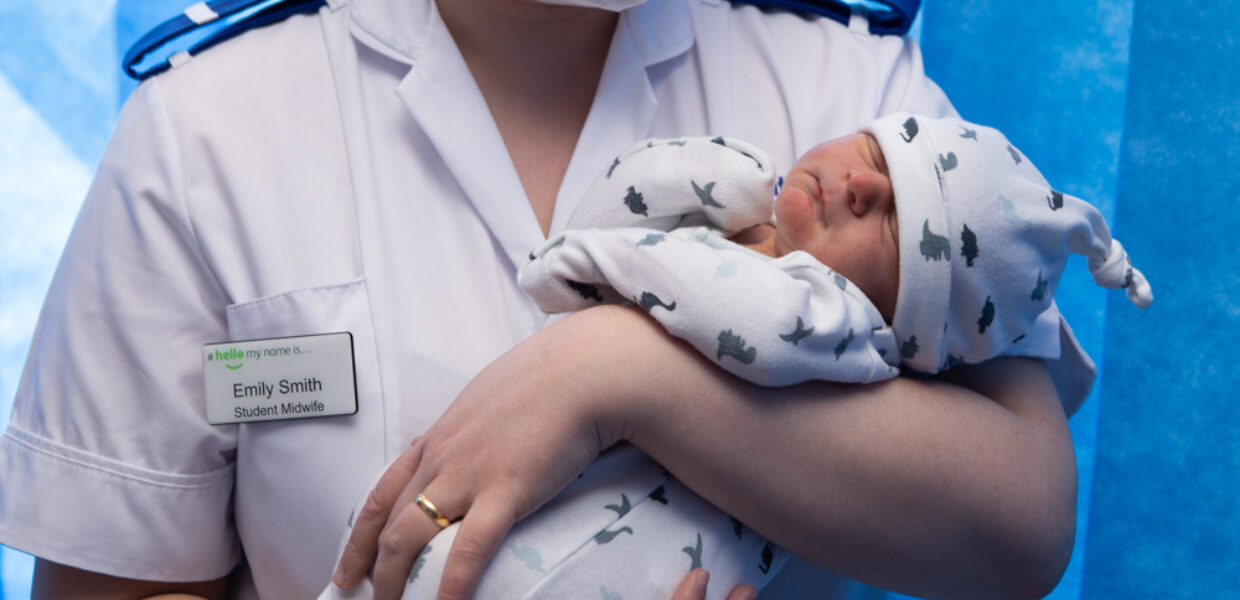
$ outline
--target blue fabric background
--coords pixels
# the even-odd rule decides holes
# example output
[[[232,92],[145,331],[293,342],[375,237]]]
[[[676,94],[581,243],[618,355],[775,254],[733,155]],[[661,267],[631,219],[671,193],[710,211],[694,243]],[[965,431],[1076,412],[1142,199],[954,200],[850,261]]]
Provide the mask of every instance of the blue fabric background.
[[[1052,597],[1097,600],[1156,598],[1240,598],[1240,430],[1236,425],[1237,370],[1230,351],[1240,328],[1240,215],[1235,211],[1240,192],[1240,4],[1221,0],[1154,1],[1146,0],[1050,0],[1033,5],[995,0],[926,0],[923,35],[928,71],[944,88],[965,117],[997,125],[1035,161],[1054,185],[1098,204],[1155,288],[1156,302],[1148,312],[1135,309],[1120,295],[1093,291],[1081,266],[1067,273],[1058,299],[1085,345],[1101,367],[1101,378],[1087,406],[1071,420],[1082,474],[1077,549],[1067,575]]]
[[[1142,315],[1110,298],[1106,334],[1106,377],[1102,383],[1095,487],[1082,598],[1089,600],[1120,598],[1240,598],[1240,415],[1235,340],[1240,331],[1240,211],[1240,4],[1227,0],[1190,0],[1177,2],[1140,2],[1136,4],[1116,220],[1134,254],[1148,258],[1145,274],[1161,284],[1156,312]]]
[[[1233,236],[1240,223],[1235,207],[1240,196],[1240,4],[1223,0],[1046,0],[1034,4],[995,0],[924,0],[921,35],[929,70],[966,118],[1002,128],[1058,188],[1096,203],[1154,285],[1156,301],[1150,311],[1136,311],[1119,295],[1096,291],[1079,261],[1065,275],[1058,301],[1102,372],[1093,396],[1071,421],[1081,476],[1077,548],[1065,578],[1051,598],[1093,600],[1124,598],[1240,598],[1240,438],[1232,338],[1240,334],[1240,246]],[[119,56],[143,31],[183,8],[187,0],[0,0],[0,323],[0,414],[6,417],[35,317],[61,245],[122,101],[134,85],[119,73]],[[0,598],[29,598],[29,557],[0,547]],[[857,589],[855,599],[884,597],[877,590]]]

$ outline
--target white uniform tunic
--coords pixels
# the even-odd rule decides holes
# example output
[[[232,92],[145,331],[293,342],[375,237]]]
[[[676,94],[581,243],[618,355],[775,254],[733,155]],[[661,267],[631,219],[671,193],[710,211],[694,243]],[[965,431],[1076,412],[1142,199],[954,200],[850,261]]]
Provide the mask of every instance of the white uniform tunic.
[[[515,268],[544,240],[486,105],[430,0],[336,0],[319,12],[248,33],[140,86],[126,105],[53,282],[16,400],[13,419],[0,443],[0,542],[60,563],[126,577],[161,580],[199,580],[223,576],[246,554],[256,591],[265,597],[311,597],[324,588],[333,570],[333,552],[353,505],[375,472],[429,426],[480,368],[543,325],[545,317],[515,286]],[[596,98],[558,196],[552,231],[559,231],[602,163],[645,136],[732,134],[769,150],[778,165],[881,114],[901,109],[930,115],[952,112],[940,89],[925,79],[917,48],[896,37],[872,37],[831,22],[701,0],[652,0],[620,18]],[[359,404],[357,415],[240,425],[210,425],[205,421],[201,358],[202,343],[336,331],[353,333]]]

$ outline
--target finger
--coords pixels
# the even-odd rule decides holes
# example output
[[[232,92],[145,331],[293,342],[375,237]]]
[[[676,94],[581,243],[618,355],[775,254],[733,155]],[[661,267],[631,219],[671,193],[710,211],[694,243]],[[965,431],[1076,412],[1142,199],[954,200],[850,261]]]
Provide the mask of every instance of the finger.
[[[378,551],[371,576],[374,589],[374,599],[399,598],[403,592],[415,562],[427,544],[442,530],[422,508],[411,500],[394,509],[388,523],[378,538]],[[434,494],[433,483],[426,496]]]
[[[437,596],[438,600],[464,600],[472,596],[487,566],[516,520],[506,501],[491,501],[481,496],[471,507],[460,525],[460,529],[451,547]]]
[[[385,471],[368,495],[361,509],[356,516],[332,582],[345,589],[358,585],[377,557],[379,536],[387,524],[391,510],[405,490],[417,469],[421,456],[422,445],[415,440],[411,447],[401,454]]]
[[[728,596],[727,600],[755,600],[757,597],[757,590],[753,586],[747,585],[743,585],[733,589],[733,590]]]
[[[681,582],[673,594],[670,600],[705,600],[707,586],[709,579],[709,573],[703,569],[698,568],[691,571]]]

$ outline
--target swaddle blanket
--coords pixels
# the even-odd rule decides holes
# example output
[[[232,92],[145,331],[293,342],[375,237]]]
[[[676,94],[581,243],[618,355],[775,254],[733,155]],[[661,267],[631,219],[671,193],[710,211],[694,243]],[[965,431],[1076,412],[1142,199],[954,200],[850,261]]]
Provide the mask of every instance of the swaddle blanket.
[[[489,562],[473,597],[488,600],[638,599],[666,599],[690,570],[703,567],[712,577],[706,600],[723,600],[733,588],[744,583],[761,589],[786,565],[790,555],[693,492],[635,447],[621,443],[603,452],[595,463],[539,510],[515,524]],[[452,545],[462,524],[454,523],[435,536],[414,562],[402,598],[412,600],[435,598]],[[369,578],[348,591],[328,584],[318,600],[370,600],[375,593]],[[343,552],[348,536],[347,530],[340,540],[337,556]],[[364,495],[356,502],[355,515],[367,501]]]

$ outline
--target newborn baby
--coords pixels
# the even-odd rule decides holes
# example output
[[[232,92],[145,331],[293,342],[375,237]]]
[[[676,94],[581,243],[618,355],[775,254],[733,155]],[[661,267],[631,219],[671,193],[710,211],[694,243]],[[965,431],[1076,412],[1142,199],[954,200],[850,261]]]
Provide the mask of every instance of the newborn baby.
[[[1094,369],[1054,307],[1053,297],[1069,253],[1085,254],[1096,283],[1126,290],[1131,301],[1144,308],[1153,299],[1149,287],[1093,205],[1053,190],[1033,165],[996,130],[951,118],[936,119],[900,113],[873,121],[854,134],[823,143],[801,156],[782,182],[774,203],[775,226],[769,225],[771,197],[777,182],[770,160],[758,148],[725,137],[646,141],[619,158],[596,183],[564,232],[550,239],[519,272],[519,284],[547,313],[577,310],[603,301],[632,302],[728,371],[762,385],[788,385],[812,379],[862,383],[894,377],[903,368],[926,374],[1007,354],[1048,359],[1066,405],[1081,401],[1092,384]],[[1061,341],[1069,344],[1068,361],[1061,361]]]

